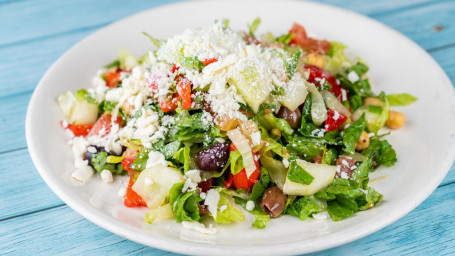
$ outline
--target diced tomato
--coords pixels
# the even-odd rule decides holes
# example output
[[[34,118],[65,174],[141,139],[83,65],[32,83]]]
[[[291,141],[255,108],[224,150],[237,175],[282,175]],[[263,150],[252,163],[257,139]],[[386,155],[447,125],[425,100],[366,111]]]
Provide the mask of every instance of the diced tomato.
[[[308,82],[313,83],[318,87],[322,86],[320,84],[320,79],[324,79],[330,84],[332,88],[329,91],[334,93],[340,100],[341,96],[341,87],[337,82],[334,76],[331,75],[328,71],[313,65],[307,64],[304,65],[304,70],[309,72]]]
[[[326,40],[318,40],[308,37],[306,31],[304,27],[296,23],[294,23],[292,28],[290,29],[289,33],[295,34],[294,35],[289,43],[292,44],[300,46],[306,50],[313,51],[318,51],[324,53],[324,54],[328,52],[330,48],[330,43]]]
[[[240,172],[234,175],[233,176],[233,184],[236,189],[243,189],[247,191],[249,190],[249,189],[253,184],[248,180],[245,169],[242,169]]]
[[[88,134],[88,136],[90,136],[97,135],[101,137],[105,137],[109,133],[112,126],[112,115],[107,113],[104,113],[96,122],[93,126]],[[114,122],[121,126],[123,119],[119,116],[117,116],[117,118]]]
[[[248,190],[257,182],[260,175],[260,166],[259,162],[258,153],[253,151],[253,158],[256,166],[256,170],[248,177],[247,177],[245,168],[243,169],[238,173],[234,175],[233,176],[230,172],[229,180],[227,180],[223,182],[228,189],[233,184],[235,188],[240,189]],[[230,153],[237,150],[236,146],[232,143],[231,142],[229,149]]]
[[[180,97],[176,92],[171,99],[172,100],[166,101],[167,100],[163,97],[161,97],[158,99],[160,107],[163,112],[169,112],[174,110],[178,107],[178,103],[180,99]]]
[[[201,190],[202,192],[206,192],[212,188],[214,180],[216,179],[214,178],[210,178],[212,179],[209,179],[205,181],[198,183],[198,187],[202,189]]]
[[[130,71],[125,70],[118,68],[114,71],[106,72],[104,75],[106,82],[106,86],[112,88],[113,88],[118,86],[120,81],[121,81],[121,74],[122,72],[126,72],[129,73]]]
[[[85,136],[89,133],[92,128],[94,124],[90,124],[78,125],[68,124],[64,125],[62,120],[60,123],[63,128],[71,130],[74,135],[77,136]]]
[[[178,67],[174,64],[171,69],[171,73],[174,73],[179,70],[179,67]]]
[[[235,188],[239,189],[243,189],[247,191],[256,183],[257,183],[260,173],[259,169],[257,169],[251,174],[249,178],[247,178],[246,170],[242,169],[238,174],[233,175],[233,184]]]
[[[234,178],[232,174],[233,173],[229,173],[229,176],[227,180],[223,181],[223,185],[224,184],[227,189],[228,187],[228,189],[232,187],[233,183],[233,178]]]
[[[335,110],[331,109],[329,109],[327,115],[328,116],[326,122],[325,120],[325,125],[324,127],[326,132],[337,130],[340,126],[342,124],[347,120],[347,117],[344,115]]]
[[[134,150],[130,148],[126,148],[128,149],[123,154],[124,156],[121,162],[123,169],[125,169],[127,171],[134,171],[129,166],[133,163],[136,158],[138,154],[138,151]]]
[[[181,98],[182,100],[182,108],[185,109],[190,109],[192,104],[191,93],[191,82],[186,78],[182,76],[180,76],[176,78],[176,82],[177,92]]]
[[[218,58],[214,57],[215,58],[211,58],[202,60],[202,63],[206,66],[210,64],[218,61]]]
[[[142,197],[137,194],[132,188],[134,182],[132,178],[130,178],[126,193],[125,192],[124,201],[124,205],[128,207],[135,207],[146,206],[146,204]]]

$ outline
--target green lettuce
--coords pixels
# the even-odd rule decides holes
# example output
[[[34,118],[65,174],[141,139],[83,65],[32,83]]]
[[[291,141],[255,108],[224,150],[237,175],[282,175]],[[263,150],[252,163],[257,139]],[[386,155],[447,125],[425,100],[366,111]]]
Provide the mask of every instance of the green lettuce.
[[[314,197],[315,196],[312,196],[308,197],[302,197],[296,200],[286,208],[286,213],[292,215],[299,217],[302,221],[306,219],[314,213],[319,213],[325,211],[327,207],[323,201]]]
[[[311,184],[314,179],[315,178],[294,161],[291,161],[288,171],[287,177],[290,181],[302,184],[307,185]]]
[[[405,93],[401,94],[390,94],[386,96],[391,106],[406,106],[411,104],[418,100],[417,99],[417,98],[410,94]]]
[[[186,193],[182,193],[182,190],[184,183],[178,183],[173,186],[169,192],[170,196],[170,202],[175,220],[178,222],[187,221],[200,221],[200,216],[198,203],[203,200],[199,196],[195,191],[191,191]]]

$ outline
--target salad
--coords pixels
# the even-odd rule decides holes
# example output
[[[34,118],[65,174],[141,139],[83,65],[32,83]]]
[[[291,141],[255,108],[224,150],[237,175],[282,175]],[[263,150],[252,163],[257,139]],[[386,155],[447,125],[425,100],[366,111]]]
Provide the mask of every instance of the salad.
[[[223,224],[245,220],[245,214],[254,214],[253,228],[265,228],[269,219],[291,214],[303,220],[310,218],[338,221],[375,206],[381,202],[382,195],[370,186],[369,174],[381,166],[393,166],[397,160],[395,151],[385,138],[389,130],[380,128],[398,129],[404,125],[405,115],[390,109],[394,106],[405,106],[417,100],[411,94],[389,94],[373,92],[367,66],[361,59],[351,60],[344,54],[345,44],[308,37],[303,26],[295,23],[288,32],[278,36],[267,33],[259,36],[255,33],[260,23],[259,17],[249,25],[247,32],[235,32],[229,27],[228,20],[215,21],[213,25],[200,29],[189,29],[166,40],[158,39],[144,33],[157,48],[139,58],[122,49],[117,59],[99,70],[93,81],[93,88],[63,93],[56,100],[66,118],[60,125],[69,133],[75,168],[72,177],[76,182],[85,183],[96,173],[104,183],[111,183],[117,175],[129,175],[129,182],[120,193],[126,207],[148,207],[144,221],[151,223],[157,220],[173,218],[188,228],[207,234],[216,233],[216,228],[203,224],[209,222]]]

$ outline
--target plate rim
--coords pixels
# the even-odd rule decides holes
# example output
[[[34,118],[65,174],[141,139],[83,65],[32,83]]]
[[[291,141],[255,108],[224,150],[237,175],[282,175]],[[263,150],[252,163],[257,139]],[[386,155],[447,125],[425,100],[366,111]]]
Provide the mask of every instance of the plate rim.
[[[27,109],[25,126],[27,146],[32,160],[38,172],[51,190],[72,209],[93,223],[108,231],[130,240],[149,246],[163,250],[187,254],[193,252],[207,255],[215,253],[224,255],[234,253],[245,254],[262,252],[266,254],[299,253],[309,253],[324,250],[354,241],[380,230],[398,220],[410,212],[427,199],[442,181],[449,171],[455,158],[455,143],[453,143],[441,166],[442,171],[423,189],[416,195],[415,200],[407,204],[393,215],[368,228],[363,229],[349,236],[339,237],[333,242],[323,245],[319,244],[314,246],[309,245],[299,246],[299,242],[286,243],[287,249],[283,251],[282,244],[269,245],[261,251],[258,245],[248,246],[209,245],[177,239],[182,246],[175,246],[173,239],[169,239],[162,236],[146,236],[142,234],[138,235],[137,229],[123,223],[109,216],[94,214],[89,204],[81,199],[69,196],[65,191],[65,186],[61,184],[46,170],[45,166],[39,158],[37,151],[37,145],[33,138],[32,119],[34,111],[33,107],[36,103],[38,92],[44,88],[44,81],[60,63],[64,58],[84,43],[100,32],[118,24],[149,12],[181,5],[189,5],[208,2],[205,0],[179,2],[162,5],[132,14],[118,20],[93,32],[75,44],[58,58],[47,70],[40,80],[34,90]],[[415,42],[396,30],[380,22],[362,14],[335,6],[322,3],[292,0],[280,1],[281,4],[298,2],[303,5],[309,5],[315,8],[323,8],[355,17],[357,19],[375,23],[392,33],[398,38],[405,41],[429,61],[431,66],[437,67],[447,82],[445,90],[451,90],[455,100],[455,92],[452,83],[443,69],[426,51]],[[455,114],[455,102],[451,102],[451,109]],[[326,238],[334,235],[334,233],[322,236]],[[275,0],[268,0],[267,2],[279,2]],[[232,2],[241,2],[241,0],[229,1]],[[263,3],[265,1],[254,0],[254,1]],[[321,239],[317,237],[308,240]],[[200,250],[209,248],[210,250]]]

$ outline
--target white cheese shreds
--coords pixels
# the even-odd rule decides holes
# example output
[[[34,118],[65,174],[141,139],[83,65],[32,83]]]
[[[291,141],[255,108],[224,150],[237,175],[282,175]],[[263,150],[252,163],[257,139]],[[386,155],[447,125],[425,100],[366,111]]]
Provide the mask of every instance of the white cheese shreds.
[[[283,158],[282,162],[285,167],[288,168],[290,164],[288,159],[284,158]]]
[[[155,151],[151,150],[148,155],[148,159],[146,164],[146,168],[150,168],[157,165],[167,166],[167,160],[166,162],[165,157],[162,153]]]
[[[212,227],[210,227],[206,228],[204,224],[194,221],[182,221],[182,224],[185,229],[196,231],[202,234],[209,235],[213,235],[217,233],[217,229]]]
[[[327,211],[319,213],[313,213],[312,216],[314,219],[319,220],[324,220],[329,218],[329,215]]]
[[[214,219],[216,219],[218,207],[219,199],[220,201],[220,196],[219,192],[213,189],[211,189],[207,191],[207,193],[206,198],[204,202],[204,205],[208,206],[208,209],[209,211],[212,215]]]
[[[199,196],[203,199],[206,199],[207,194],[205,192],[201,192]]]
[[[246,210],[250,211],[254,210],[255,206],[255,203],[253,201],[249,200],[248,202],[247,200],[246,206]]]
[[[190,170],[185,173],[185,176],[193,182],[197,183],[201,182],[201,180],[200,171],[196,169],[192,169],[194,170]]]
[[[93,176],[94,172],[93,168],[89,166],[84,166],[75,170],[72,174],[72,179],[80,183],[84,183],[86,182]]]
[[[112,183],[113,181],[113,176],[111,171],[104,169],[106,170],[103,170],[100,174],[101,178],[104,183]]]
[[[228,206],[226,205],[222,205],[222,207],[221,205],[219,209],[220,211],[221,212],[225,212],[223,211],[227,210]]]
[[[261,136],[259,132],[255,132],[251,134],[251,137],[253,146],[259,145],[261,142]]]
[[[358,81],[359,80],[359,76],[358,75],[355,71],[352,71],[348,73],[347,77],[350,82],[354,83]]]

